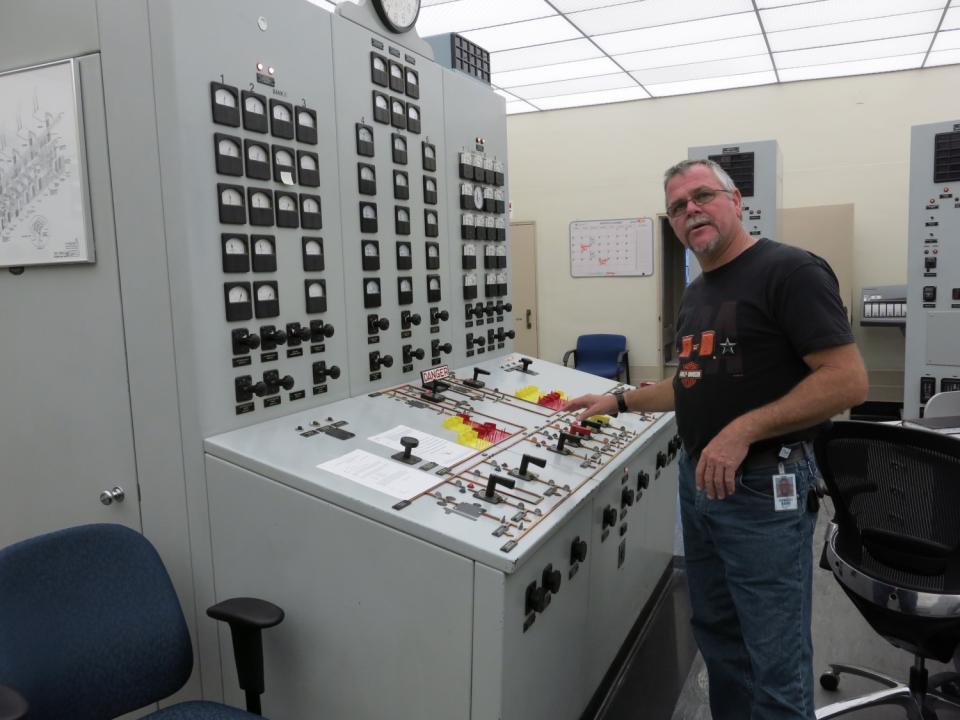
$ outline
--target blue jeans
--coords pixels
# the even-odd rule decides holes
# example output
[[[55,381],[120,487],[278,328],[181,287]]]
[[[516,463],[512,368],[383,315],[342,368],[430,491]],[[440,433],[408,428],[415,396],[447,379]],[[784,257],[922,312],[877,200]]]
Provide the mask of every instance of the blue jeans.
[[[682,451],[680,461],[680,498],[686,566],[692,610],[692,630],[708,670],[711,712],[714,720],[810,720],[814,719],[811,619],[812,569],[812,538],[818,513],[807,510],[807,494],[818,474],[809,445],[804,459],[784,465],[784,472],[796,475],[798,510],[775,512],[771,477],[778,472],[778,467],[758,468],[737,477],[735,493],[723,500],[711,500],[695,486],[696,461]]]

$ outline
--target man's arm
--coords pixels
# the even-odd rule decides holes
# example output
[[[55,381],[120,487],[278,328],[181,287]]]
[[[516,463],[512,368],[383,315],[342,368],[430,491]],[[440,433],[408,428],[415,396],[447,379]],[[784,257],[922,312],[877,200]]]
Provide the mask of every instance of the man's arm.
[[[674,410],[674,396],[671,377],[656,384],[626,391],[623,395],[629,409],[633,411],[662,412]],[[610,394],[599,395],[587,394],[570,400],[563,406],[562,410],[571,410],[586,409],[576,419],[580,421],[594,415],[615,415],[618,409],[616,399]]]
[[[750,411],[730,422],[702,451],[696,470],[697,488],[706,488],[708,497],[721,499],[735,491],[735,474],[746,456],[751,443],[807,428],[822,422],[851,407],[865,401],[868,390],[866,370],[856,345],[848,344],[811,353],[802,358],[812,372],[786,395],[773,402]]]

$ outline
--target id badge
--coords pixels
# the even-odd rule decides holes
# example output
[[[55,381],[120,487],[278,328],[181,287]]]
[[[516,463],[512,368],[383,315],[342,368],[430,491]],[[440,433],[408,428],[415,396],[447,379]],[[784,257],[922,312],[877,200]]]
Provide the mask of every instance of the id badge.
[[[772,476],[772,480],[774,500],[774,507],[775,511],[789,511],[798,509],[798,501],[795,475],[781,473]]]

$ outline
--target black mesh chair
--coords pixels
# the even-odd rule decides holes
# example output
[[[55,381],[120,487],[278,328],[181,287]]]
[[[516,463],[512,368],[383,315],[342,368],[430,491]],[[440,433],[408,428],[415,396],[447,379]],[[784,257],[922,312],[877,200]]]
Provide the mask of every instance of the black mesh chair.
[[[955,687],[957,673],[927,674],[926,659],[950,662],[960,642],[960,441],[931,432],[865,422],[837,422],[814,442],[817,460],[836,512],[829,529],[821,565],[829,570],[872,628],[892,644],[915,655],[907,684],[866,668],[832,663],[819,681],[826,690],[836,690],[842,673],[878,680],[885,688],[867,695],[820,708],[815,716],[820,720],[879,705],[902,705],[909,720],[932,720],[938,707],[960,708],[960,699],[942,689]]]

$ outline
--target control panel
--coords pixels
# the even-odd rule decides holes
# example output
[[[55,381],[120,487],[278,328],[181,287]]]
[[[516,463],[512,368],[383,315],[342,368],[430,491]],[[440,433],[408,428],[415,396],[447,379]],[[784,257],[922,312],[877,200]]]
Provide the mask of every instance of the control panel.
[[[888,286],[864,287],[861,293],[861,303],[860,326],[893,326],[905,328],[907,315],[907,285],[890,285]]]
[[[922,417],[924,404],[936,393],[960,388],[960,257],[955,246],[960,230],[960,120],[913,126],[911,133],[910,196],[908,251],[907,313],[904,417]]]

